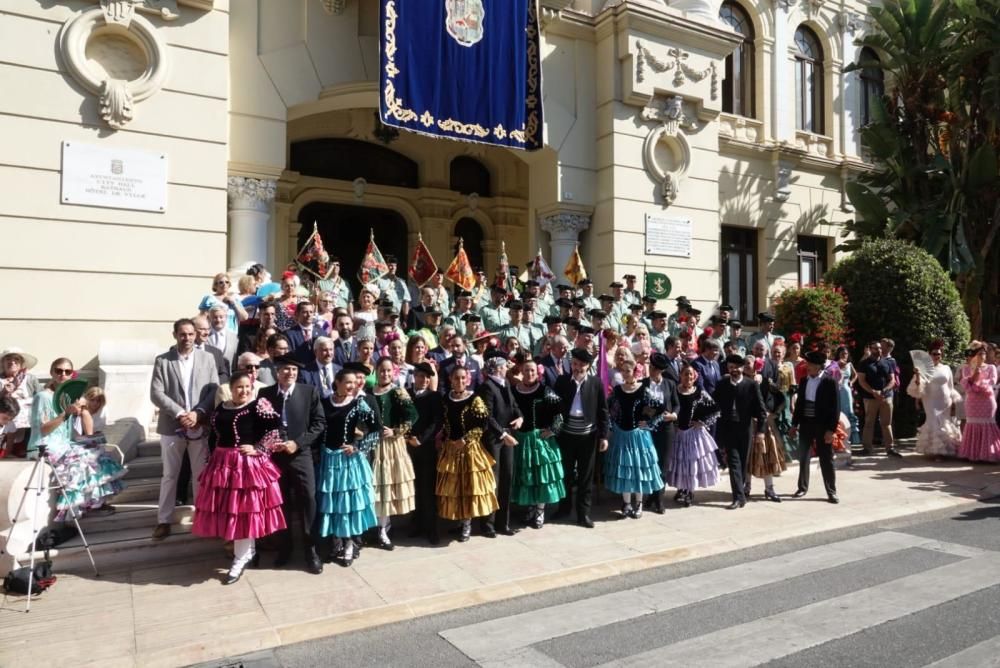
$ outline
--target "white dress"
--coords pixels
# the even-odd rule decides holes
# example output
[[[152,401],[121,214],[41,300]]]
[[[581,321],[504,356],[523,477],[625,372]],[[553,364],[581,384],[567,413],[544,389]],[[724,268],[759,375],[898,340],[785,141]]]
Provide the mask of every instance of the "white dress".
[[[914,378],[907,389],[909,395],[921,399],[926,416],[925,423],[918,428],[916,451],[921,454],[935,456],[955,456],[962,436],[951,416],[951,406],[961,399],[954,385],[952,370],[945,364],[937,364],[928,382],[923,382],[919,392]]]

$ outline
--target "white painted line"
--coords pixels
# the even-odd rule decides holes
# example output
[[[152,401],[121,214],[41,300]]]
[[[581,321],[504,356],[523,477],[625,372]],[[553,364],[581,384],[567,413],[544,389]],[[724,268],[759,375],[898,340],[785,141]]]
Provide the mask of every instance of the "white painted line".
[[[764,663],[916,613],[1000,583],[1000,554],[989,554],[940,567],[744,624],[731,627],[604,664],[598,668],[660,668],[664,666],[682,666],[703,665],[715,668],[736,668]]]
[[[775,558],[768,558],[673,580],[443,631],[439,634],[473,660],[482,664],[523,666],[515,660],[519,650],[543,641],[705,601],[718,597],[788,580],[792,578],[915,547],[965,553],[968,548],[899,532],[886,531],[857,538],[804,549]]]
[[[996,636],[928,665],[924,668],[968,668],[972,667],[993,668],[1000,667],[1000,636]]]

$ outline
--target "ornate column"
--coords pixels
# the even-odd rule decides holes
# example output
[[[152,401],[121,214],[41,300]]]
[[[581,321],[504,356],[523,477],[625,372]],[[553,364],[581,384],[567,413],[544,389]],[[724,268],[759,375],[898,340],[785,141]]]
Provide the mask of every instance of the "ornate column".
[[[860,152],[859,131],[860,73],[857,71],[844,73],[843,69],[850,63],[854,62],[857,49],[853,43],[854,35],[861,30],[863,23],[862,16],[848,10],[840,14],[839,21],[842,31],[842,62],[840,70],[840,93],[841,107],[839,116],[841,124],[840,151],[844,156],[858,156]]]
[[[539,220],[541,229],[549,233],[551,238],[550,245],[550,266],[557,277],[557,283],[577,243],[579,233],[590,227],[591,214],[578,211],[557,210],[551,213],[540,213]]]
[[[254,262],[267,263],[269,255],[269,222],[271,215],[271,208],[276,192],[276,180],[269,178],[257,178],[231,175],[228,179],[228,219],[229,223],[228,238],[228,266],[232,269]]]

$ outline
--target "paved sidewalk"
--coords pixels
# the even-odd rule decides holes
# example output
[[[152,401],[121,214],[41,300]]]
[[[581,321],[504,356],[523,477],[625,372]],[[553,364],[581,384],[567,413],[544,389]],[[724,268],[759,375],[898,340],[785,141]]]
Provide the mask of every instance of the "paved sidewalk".
[[[217,559],[103,574],[99,579],[61,575],[55,588],[32,603],[32,613],[25,615],[23,597],[8,597],[0,607],[0,666],[46,665],[71,661],[76,666],[175,666],[186,665],[512,597],[797,536],[935,510],[1000,495],[1000,467],[953,461],[934,463],[913,454],[899,460],[855,457],[855,470],[837,470],[841,505],[826,504],[818,471],[814,471],[811,496],[778,504],[761,500],[762,482],[755,479],[754,501],[741,511],[728,511],[728,478],[714,489],[696,494],[696,505],[687,509],[671,506],[663,516],[647,512],[640,520],[616,520],[618,503],[605,491],[594,517],[598,527],[590,531],[571,524],[549,524],[541,531],[525,529],[514,537],[491,539],[474,536],[470,542],[433,547],[399,538],[394,552],[367,549],[350,570],[331,563],[320,577],[297,570],[269,570],[273,555],[264,553],[261,570],[249,571],[236,586],[223,587],[218,579],[228,565],[221,553]],[[775,482],[780,495],[795,491],[797,469],[793,466]]]

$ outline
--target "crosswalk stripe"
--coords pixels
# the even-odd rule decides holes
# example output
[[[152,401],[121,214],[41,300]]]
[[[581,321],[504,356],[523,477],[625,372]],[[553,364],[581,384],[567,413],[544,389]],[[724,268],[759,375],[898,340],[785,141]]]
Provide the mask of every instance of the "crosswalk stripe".
[[[1000,636],[996,636],[926,666],[924,668],[968,668],[972,666],[978,666],[984,668],[1000,666]]]
[[[779,614],[724,629],[603,664],[600,668],[635,668],[703,665],[723,668],[762,664],[930,608],[1000,583],[1000,554],[985,554],[841,596],[828,599]]]
[[[539,642],[701,602],[717,597],[784,581],[796,577],[910,548],[938,550],[965,557],[975,556],[983,551],[903,533],[888,531],[800,550],[777,559],[768,558],[641,587],[443,631],[439,634],[472,659],[483,665],[498,666],[529,666],[523,659],[531,657],[519,651]]]

